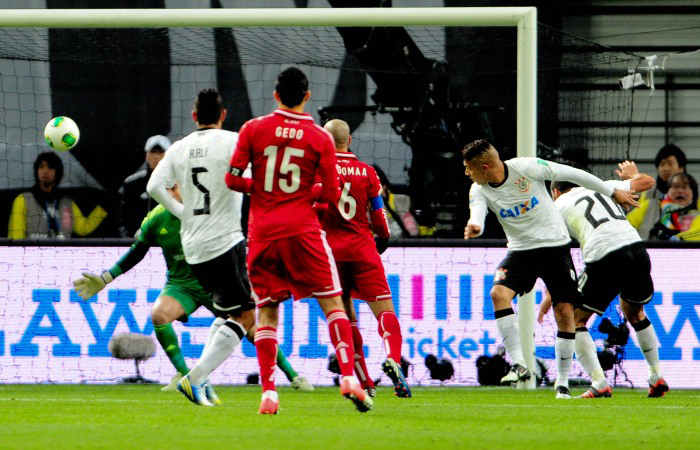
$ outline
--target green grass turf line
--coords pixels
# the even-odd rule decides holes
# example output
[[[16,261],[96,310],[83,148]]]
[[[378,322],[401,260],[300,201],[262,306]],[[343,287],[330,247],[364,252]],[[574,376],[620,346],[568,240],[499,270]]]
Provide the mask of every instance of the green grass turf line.
[[[357,413],[350,402],[339,395],[337,388],[319,388],[313,393],[302,393],[286,388],[280,389],[282,413],[277,416],[257,416],[260,397],[259,387],[219,387],[218,392],[224,403],[222,407],[210,408],[198,407],[188,402],[181,394],[159,392],[160,386],[37,385],[0,385],[0,448],[40,448],[52,450],[63,448],[259,448],[302,449],[321,448],[520,448],[596,448],[690,448],[698,445],[697,418],[700,414],[700,391],[673,390],[663,399],[647,399],[645,390],[616,389],[611,399],[587,399],[555,400],[552,390],[521,391],[507,388],[413,388],[414,399],[397,399],[388,388],[379,388],[374,410],[366,414]]]

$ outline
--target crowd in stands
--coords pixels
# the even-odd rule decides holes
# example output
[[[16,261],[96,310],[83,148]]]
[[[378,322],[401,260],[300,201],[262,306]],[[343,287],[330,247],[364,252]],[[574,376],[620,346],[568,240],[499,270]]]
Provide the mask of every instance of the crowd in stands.
[[[109,213],[98,203],[86,217],[76,202],[59,187],[63,173],[63,164],[55,152],[40,153],[34,163],[35,184],[28,190],[20,194],[14,199],[9,216],[7,237],[15,239],[83,237],[91,235],[102,223]],[[628,213],[628,219],[644,240],[700,241],[700,204],[697,180],[687,172],[687,156],[678,146],[670,144],[661,148],[656,156],[654,163],[657,170],[655,187],[641,194],[638,207]],[[115,237],[133,237],[147,213],[156,205],[145,189],[151,174],[171,144],[167,136],[155,135],[146,140],[145,148],[145,167],[126,178],[119,191],[119,204],[117,212]],[[382,183],[384,202],[392,238],[419,238],[431,235],[429,225],[418,224],[408,195],[395,193],[384,172],[378,166],[374,166]]]

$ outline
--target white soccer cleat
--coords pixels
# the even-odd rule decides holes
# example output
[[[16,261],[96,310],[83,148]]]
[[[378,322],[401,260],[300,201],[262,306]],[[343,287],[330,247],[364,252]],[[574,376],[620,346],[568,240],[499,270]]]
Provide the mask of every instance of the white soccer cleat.
[[[291,387],[294,389],[306,392],[310,392],[314,391],[314,387],[305,377],[299,376],[295,376],[291,383]]]
[[[185,375],[177,384],[177,388],[187,399],[196,404],[202,406],[214,406],[207,398],[205,390],[203,385],[194,385],[190,382],[189,375]]]
[[[177,386],[178,382],[182,379],[183,375],[181,373],[177,372],[171,379],[170,383],[162,387],[160,390],[164,392],[177,391]]]
[[[525,367],[519,364],[515,363],[512,367],[510,371],[501,379],[500,384],[503,385],[510,385],[515,383],[519,381],[528,381],[531,377],[530,371]]]
[[[569,388],[565,386],[561,385],[560,385],[556,387],[556,399],[569,399],[571,398],[571,394]]]
[[[216,406],[221,406],[222,402],[216,393],[212,385],[207,378],[204,382],[202,386],[204,389],[206,397],[212,404]]]

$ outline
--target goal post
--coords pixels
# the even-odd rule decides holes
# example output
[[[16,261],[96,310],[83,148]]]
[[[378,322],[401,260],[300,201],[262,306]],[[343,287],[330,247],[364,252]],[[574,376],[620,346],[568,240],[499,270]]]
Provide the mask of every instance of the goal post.
[[[535,7],[455,7],[451,8],[362,8],[210,9],[6,9],[0,15],[0,27],[91,28],[261,27],[324,26],[341,27],[438,26],[517,27],[517,64],[516,139],[518,156],[535,156],[537,145],[537,11]],[[523,351],[528,367],[534,371],[535,362],[534,327],[535,315],[534,296],[532,292],[519,298],[519,322]],[[534,389],[534,375],[530,382],[519,387]]]

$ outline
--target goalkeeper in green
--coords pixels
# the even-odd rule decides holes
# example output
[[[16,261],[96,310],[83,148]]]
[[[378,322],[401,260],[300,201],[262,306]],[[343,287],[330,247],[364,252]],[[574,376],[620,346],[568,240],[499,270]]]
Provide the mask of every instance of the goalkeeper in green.
[[[151,311],[151,317],[157,339],[177,372],[170,383],[161,390],[165,391],[176,390],[177,381],[189,372],[179,345],[178,338],[172,326],[174,320],[187,321],[188,316],[203,306],[217,316],[211,296],[203,289],[185,259],[180,239],[180,220],[160,204],[148,213],[137,233],[137,239],[128,252],[121,257],[114,266],[98,275],[82,273],[83,277],[74,281],[74,287],[82,299],[87,300],[96,294],[115,278],[131,269],[143,259],[151,246],[160,246],[167,265],[166,282]],[[313,386],[303,377],[299,376],[287,360],[279,348],[276,363],[289,380],[293,388],[305,391],[313,391]],[[208,382],[205,389],[209,401],[215,404],[221,404]],[[253,343],[257,326],[248,330],[247,338]],[[207,342],[208,346],[218,327],[211,327]],[[215,321],[225,322],[224,318],[216,316]]]

